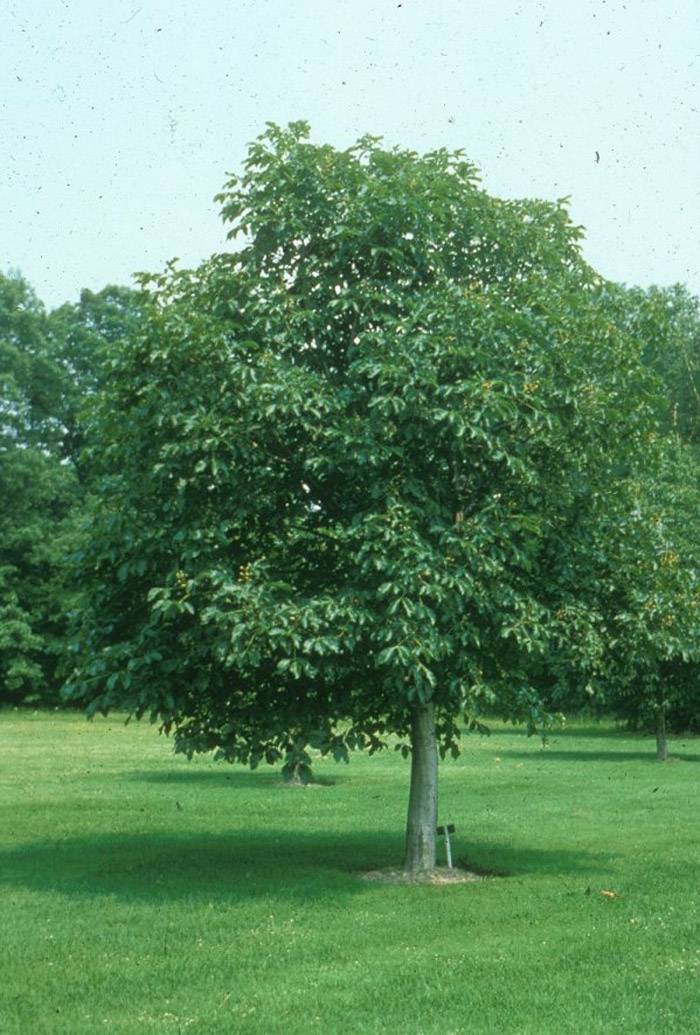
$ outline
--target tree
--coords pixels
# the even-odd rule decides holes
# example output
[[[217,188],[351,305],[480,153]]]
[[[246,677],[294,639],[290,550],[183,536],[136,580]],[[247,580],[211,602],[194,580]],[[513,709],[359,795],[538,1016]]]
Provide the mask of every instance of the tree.
[[[700,442],[700,303],[682,284],[667,288],[655,286],[647,290],[633,289],[620,292],[621,318],[627,325],[630,332],[644,341],[643,360],[658,377],[662,388],[661,397],[660,427],[663,433],[676,435],[686,445],[697,446]]]
[[[47,337],[47,316],[43,306],[28,283],[19,275],[4,276],[0,274],[0,430],[4,439],[15,442],[22,446],[51,450],[60,438],[61,430],[56,417],[60,387],[60,371],[51,355]]]
[[[124,339],[137,333],[144,316],[145,298],[141,292],[126,286],[108,285],[98,292],[83,289],[78,304],[66,303],[49,314],[47,329],[53,357],[58,369],[57,383],[61,386],[60,401],[56,407],[56,415],[60,420],[62,431],[61,445],[64,458],[69,460],[84,486],[89,482],[89,473],[84,464],[85,431],[82,419],[82,413],[88,399],[101,388],[106,373],[103,358],[106,346],[117,350]]]
[[[22,448],[0,440],[0,701],[16,703],[58,703],[62,679],[59,673],[66,646],[65,640],[72,597],[67,556],[78,544],[76,513],[80,505],[80,494],[74,472],[51,456],[33,447]]]
[[[613,711],[636,727],[656,730],[658,758],[667,758],[666,727],[678,731],[700,725],[698,607],[700,523],[700,469],[693,439],[700,417],[693,381],[699,367],[700,328],[697,302],[683,287],[640,289],[606,285],[611,318],[638,342],[644,365],[656,378],[655,422],[644,468],[618,473],[614,494],[598,506],[576,514],[576,541],[568,546],[566,567],[576,578],[576,601],[569,604],[562,596],[562,580],[554,576],[550,608],[555,615],[563,609],[571,611],[569,626],[574,635],[554,643],[544,659],[536,659],[536,676],[549,707],[568,711]],[[585,613],[585,621],[574,630],[574,611]]]
[[[49,315],[27,282],[20,275],[0,276],[0,595],[0,699],[17,703],[58,703],[62,680],[61,669],[66,652],[65,639],[73,594],[70,583],[68,555],[78,548],[80,516],[90,474],[78,461],[83,439],[81,412],[87,398],[98,390],[101,382],[101,348],[106,341],[115,348],[126,332],[134,333],[141,315],[141,296],[133,289],[110,286],[96,294],[84,290],[78,305],[65,305]]]
[[[627,520],[623,524],[607,523],[608,551],[611,563],[601,607],[607,615],[612,648],[603,680],[606,685],[606,702],[616,713],[636,726],[652,726],[656,735],[657,758],[664,762],[668,757],[666,727],[689,726],[698,716],[698,676],[700,669],[700,560],[698,514],[700,506],[700,474],[694,454],[673,435],[660,444],[659,466],[652,477],[641,476],[629,487]]]
[[[57,701],[60,684],[58,670],[64,645],[70,592],[66,579],[66,554],[75,545],[74,510],[79,501],[77,480],[62,451],[64,430],[61,419],[64,375],[52,349],[46,312],[26,281],[18,276],[0,277],[0,382],[2,389],[0,408],[0,701]]]
[[[228,760],[252,764],[297,757],[307,744],[343,760],[353,748],[379,749],[393,735],[404,754],[412,753],[405,865],[412,872],[435,865],[438,752],[457,751],[461,716],[474,725],[489,713],[543,721],[530,661],[567,637],[567,609],[550,610],[556,595],[576,604],[576,572],[570,569],[578,515],[599,507],[642,456],[650,419],[637,345],[611,316],[605,284],[580,258],[580,229],[571,225],[564,202],[501,201],[480,190],[475,169],[460,153],[388,151],[368,136],[346,151],[310,144],[305,123],[281,129],[272,125],[251,147],[242,177],[231,177],[219,199],[239,250],[215,256],[195,271],[168,270],[148,281],[153,300],[140,332],[109,354],[109,376],[92,414],[90,463],[103,475],[82,566],[85,591],[69,695],[96,712],[118,707],[159,722],[186,754],[215,749]],[[590,622],[583,607],[570,607],[578,630]]]
[[[618,289],[619,321],[643,344],[643,362],[657,376],[660,388],[657,414],[659,435],[655,450],[656,462],[638,475],[629,483],[626,501],[622,492],[615,503],[618,514],[624,505],[629,516],[623,525],[613,519],[602,532],[607,538],[609,563],[602,581],[606,587],[601,604],[612,640],[608,667],[603,674],[604,701],[634,726],[655,728],[659,760],[667,758],[666,729],[690,729],[700,722],[700,610],[700,471],[696,441],[700,423],[700,316],[697,300],[679,285],[671,288]]]

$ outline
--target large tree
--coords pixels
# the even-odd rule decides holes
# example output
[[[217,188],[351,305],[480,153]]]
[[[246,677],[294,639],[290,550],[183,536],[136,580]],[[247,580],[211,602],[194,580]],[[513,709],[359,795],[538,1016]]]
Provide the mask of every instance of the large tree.
[[[110,356],[109,377],[93,413],[91,463],[102,471],[102,488],[81,570],[86,590],[70,695],[96,711],[117,707],[158,720],[187,754],[215,749],[232,762],[297,758],[307,744],[343,759],[353,747],[379,748],[392,735],[412,756],[405,864],[410,872],[434,867],[438,751],[458,750],[459,725],[493,713],[542,721],[531,659],[587,629],[592,620],[577,597],[577,516],[596,512],[641,457],[650,418],[636,344],[611,316],[605,284],[580,258],[580,237],[563,203],[498,200],[480,189],[475,169],[460,153],[383,150],[376,138],[365,138],[346,151],[310,144],[305,123],[272,127],[251,146],[242,177],[231,177],[219,199],[238,247],[190,272],[173,268],[147,282],[154,301],[141,330]]]

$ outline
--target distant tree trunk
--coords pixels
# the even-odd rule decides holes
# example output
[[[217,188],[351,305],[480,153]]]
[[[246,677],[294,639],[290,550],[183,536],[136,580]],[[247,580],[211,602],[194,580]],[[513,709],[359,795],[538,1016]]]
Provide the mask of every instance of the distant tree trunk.
[[[657,714],[656,737],[657,752],[655,757],[660,761],[666,761],[668,757],[667,749],[666,730],[666,707],[664,699],[660,700]]]
[[[406,836],[406,850],[404,868],[407,872],[416,873],[434,869],[436,864],[436,836],[438,793],[438,770],[434,704],[431,702],[415,707],[412,718],[411,735],[412,752],[410,789]]]

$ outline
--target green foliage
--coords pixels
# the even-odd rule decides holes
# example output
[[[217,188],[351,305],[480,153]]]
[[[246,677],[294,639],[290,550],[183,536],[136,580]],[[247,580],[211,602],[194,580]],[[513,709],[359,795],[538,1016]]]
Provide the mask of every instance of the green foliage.
[[[82,413],[90,396],[101,389],[105,374],[103,358],[106,347],[119,348],[122,340],[137,335],[148,301],[142,292],[123,286],[109,285],[97,293],[86,289],[81,292],[79,303],[65,304],[50,314],[48,328],[54,359],[60,369],[60,377],[63,391],[58,412],[63,430],[62,449],[78,473],[83,484],[89,483],[89,473],[84,462],[85,435],[82,418]]]
[[[100,387],[101,349],[106,341],[116,347],[121,335],[135,333],[140,315],[140,295],[131,289],[108,287],[98,294],[84,291],[78,306],[65,306],[48,316],[28,284],[19,276],[0,277],[0,700],[57,703],[65,662],[68,617],[73,601],[68,556],[80,546],[79,522],[90,473],[77,462],[82,440],[80,413],[88,396]]]
[[[699,467],[693,439],[700,414],[695,388],[700,340],[697,303],[683,288],[639,290],[608,285],[608,299],[616,324],[639,342],[643,363],[657,383],[656,428],[650,431],[646,466],[618,474],[603,504],[577,516],[577,543],[567,551],[569,569],[577,581],[577,604],[566,604],[554,614],[584,612],[586,616],[597,615],[597,621],[572,622],[572,647],[549,655],[541,673],[550,705],[570,712],[583,708],[612,709],[639,727],[656,726],[662,712],[670,728],[689,728],[700,723],[700,646],[698,610],[700,520]],[[628,387],[633,394],[639,389],[633,380]]]
[[[61,657],[64,653],[71,596],[66,558],[76,544],[75,512],[79,499],[75,477],[72,471],[58,462],[56,458],[33,447],[20,448],[5,439],[0,444],[0,700],[57,702],[59,697]]]
[[[668,289],[652,288],[647,291],[617,289],[618,322],[641,341],[645,365],[658,379],[660,391],[657,410],[658,430],[662,436],[655,444],[656,462],[629,482],[611,512],[611,520],[603,523],[598,530],[609,546],[601,584],[601,610],[605,613],[612,649],[599,674],[603,701],[636,726],[655,725],[664,714],[670,728],[687,728],[700,725],[700,551],[700,469],[695,441],[700,424],[700,397],[697,383],[700,370],[700,317],[697,301],[681,286]]]
[[[69,592],[66,579],[66,553],[75,543],[72,513],[78,499],[76,478],[69,466],[63,465],[61,407],[63,374],[51,347],[46,313],[28,285],[20,277],[0,277],[0,383],[2,390],[0,417],[0,701],[57,701],[60,681],[58,670],[66,632]]]
[[[81,567],[85,594],[70,696],[96,712],[118,707],[160,722],[187,754],[217,748],[229,760],[273,762],[306,743],[342,759],[354,747],[382,747],[388,732],[406,736],[415,704],[436,702],[440,748],[457,750],[457,719],[465,709],[473,721],[494,713],[546,722],[534,676],[552,653],[595,652],[598,620],[588,591],[595,543],[578,538],[645,458],[651,414],[637,343],[618,319],[614,293],[585,264],[564,203],[498,200],[480,190],[475,169],[460,153],[385,151],[369,136],[344,152],[308,143],[305,123],[272,127],[251,147],[242,177],[231,177],[219,199],[239,248],[190,271],[169,270],[144,282],[154,297],[139,334],[107,351],[108,374],[90,421],[89,463],[103,478]]]
[[[700,303],[683,285],[676,285],[671,288],[652,287],[646,291],[635,289],[624,292],[622,301],[625,322],[631,331],[645,342],[644,361],[660,379],[664,405],[660,416],[662,429],[675,434],[686,444],[698,445],[700,441]]]
[[[632,518],[621,535],[610,528],[615,566],[609,603],[613,639],[614,663],[609,678],[608,704],[633,724],[644,727],[655,723],[660,710],[666,714],[671,728],[689,728],[700,721],[700,552],[698,515],[700,511],[700,469],[692,451],[670,438],[663,446],[660,468],[654,477],[637,483]]]
[[[0,274],[0,432],[4,440],[15,442],[19,445],[52,450],[61,439],[61,429],[57,414],[60,410],[60,371],[51,352],[47,331],[47,318],[44,308],[29,285],[19,275],[5,276]]]

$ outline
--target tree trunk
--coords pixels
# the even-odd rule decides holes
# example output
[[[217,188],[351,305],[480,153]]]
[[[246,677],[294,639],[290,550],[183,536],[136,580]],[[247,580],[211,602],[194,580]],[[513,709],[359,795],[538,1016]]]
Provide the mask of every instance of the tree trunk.
[[[658,761],[665,761],[668,759],[666,734],[666,713],[665,702],[660,702],[657,714],[656,739],[657,750],[656,757]]]
[[[434,705],[431,701],[416,707],[413,712],[411,728],[412,759],[410,789],[406,836],[406,850],[404,868],[407,872],[415,873],[434,869],[436,864],[436,838],[438,791],[438,768]]]

